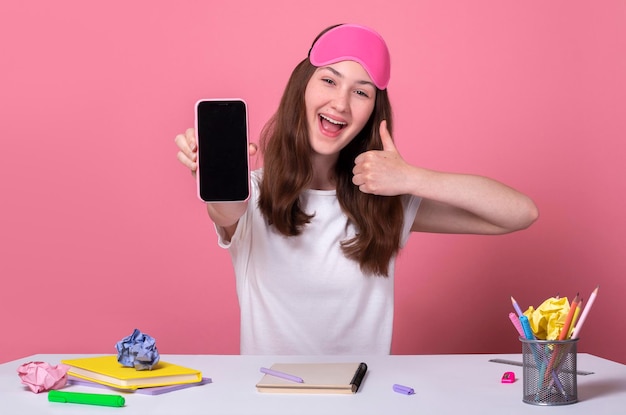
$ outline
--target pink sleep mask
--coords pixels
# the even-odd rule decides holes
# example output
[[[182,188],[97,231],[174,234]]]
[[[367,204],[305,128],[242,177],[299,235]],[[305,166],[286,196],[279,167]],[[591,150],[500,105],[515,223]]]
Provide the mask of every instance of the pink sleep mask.
[[[370,76],[377,87],[382,90],[386,89],[390,79],[390,55],[384,40],[378,33],[367,27],[354,24],[343,24],[330,29],[319,37],[313,45],[309,53],[309,59],[312,65],[319,67],[346,60],[350,60],[360,63]]]

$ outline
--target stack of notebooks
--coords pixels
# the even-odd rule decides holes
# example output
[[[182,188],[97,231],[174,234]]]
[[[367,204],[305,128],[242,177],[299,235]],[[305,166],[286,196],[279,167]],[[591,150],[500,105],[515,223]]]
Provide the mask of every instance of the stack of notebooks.
[[[106,387],[124,391],[139,391],[149,394],[159,394],[191,386],[203,385],[212,381],[208,378],[203,378],[200,371],[175,364],[162,361],[158,362],[152,369],[139,371],[134,368],[122,366],[117,360],[117,356],[112,355],[63,360],[60,362],[71,367],[68,372],[70,383],[94,386],[102,385]]]

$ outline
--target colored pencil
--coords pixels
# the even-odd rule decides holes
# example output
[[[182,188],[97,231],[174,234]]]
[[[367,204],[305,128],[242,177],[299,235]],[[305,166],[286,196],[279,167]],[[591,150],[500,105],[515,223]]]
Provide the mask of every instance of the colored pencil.
[[[582,307],[583,301],[582,297],[576,307],[573,318],[568,331],[566,338],[570,339],[580,314]]]
[[[564,324],[560,332],[558,339],[560,341],[566,340],[567,334],[571,325],[572,320],[577,306],[579,302],[579,295],[578,292],[572,302]],[[560,360],[560,356],[564,351],[560,349],[555,348],[551,356],[545,375],[544,382],[551,374],[558,356],[559,361]]]
[[[524,314],[523,313],[515,299],[511,296],[511,301],[513,306],[519,317],[520,317]]]
[[[577,323],[573,332],[571,336],[574,339],[579,337],[580,331],[594,302],[597,295],[599,288],[599,284],[594,290],[590,296],[589,300],[587,304],[584,308]]]

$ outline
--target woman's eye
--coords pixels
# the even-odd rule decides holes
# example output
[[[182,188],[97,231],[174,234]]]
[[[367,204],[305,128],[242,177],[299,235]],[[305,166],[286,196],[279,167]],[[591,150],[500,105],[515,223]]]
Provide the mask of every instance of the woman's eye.
[[[369,98],[369,94],[365,91],[361,90],[356,90],[355,93],[364,97]]]
[[[331,84],[331,85],[335,83],[334,82],[332,79],[326,78],[322,78],[322,80],[324,83]]]

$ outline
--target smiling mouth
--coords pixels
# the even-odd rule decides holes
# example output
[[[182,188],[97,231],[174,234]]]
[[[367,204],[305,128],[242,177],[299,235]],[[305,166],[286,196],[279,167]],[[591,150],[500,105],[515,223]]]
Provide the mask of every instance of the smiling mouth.
[[[321,114],[319,115],[321,124],[322,127],[325,131],[335,133],[339,131],[344,128],[347,124],[346,122],[341,122],[330,118],[324,115]]]

